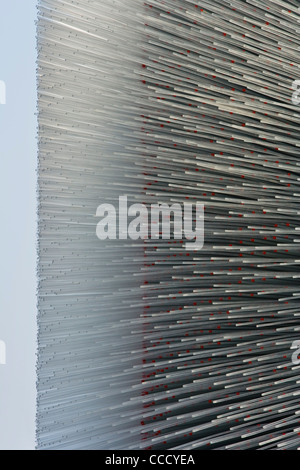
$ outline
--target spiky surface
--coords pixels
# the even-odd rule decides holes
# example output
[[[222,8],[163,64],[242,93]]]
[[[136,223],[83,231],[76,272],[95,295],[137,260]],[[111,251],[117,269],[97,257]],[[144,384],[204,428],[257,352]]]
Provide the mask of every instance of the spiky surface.
[[[40,0],[38,28],[39,120],[39,330],[38,391],[38,448],[64,449],[296,449],[299,445],[299,366],[291,364],[291,346],[299,337],[299,261],[298,257],[299,184],[299,109],[291,102],[293,80],[299,79],[299,1],[239,0],[218,1],[158,0],[145,4],[136,0],[80,0],[76,1]],[[103,201],[116,203],[126,193],[130,200],[142,203],[205,202],[205,244],[203,250],[187,252],[179,241],[99,241],[96,237],[96,209]]]

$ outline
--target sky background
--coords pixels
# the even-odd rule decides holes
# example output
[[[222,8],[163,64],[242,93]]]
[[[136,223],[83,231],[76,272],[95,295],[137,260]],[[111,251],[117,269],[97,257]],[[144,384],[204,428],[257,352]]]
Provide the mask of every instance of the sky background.
[[[0,449],[33,449],[35,445],[35,402],[36,324],[36,173],[37,159],[36,136],[36,57],[35,38],[36,0],[0,0],[0,80],[6,81],[7,97],[6,105],[0,105],[0,191],[1,225],[0,238],[1,242],[0,303],[0,340],[5,341],[7,350],[7,365],[0,365]]]

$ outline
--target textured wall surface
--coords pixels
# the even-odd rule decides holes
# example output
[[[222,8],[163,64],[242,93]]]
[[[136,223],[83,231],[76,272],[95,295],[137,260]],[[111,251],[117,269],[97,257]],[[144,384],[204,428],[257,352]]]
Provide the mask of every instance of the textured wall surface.
[[[70,2],[59,0],[40,0],[38,25],[39,153],[39,348],[38,371],[38,448],[63,449],[290,449],[299,447],[299,364],[292,360],[292,345],[299,340],[299,161],[299,107],[292,102],[293,82],[299,78],[299,1],[237,0],[193,2],[188,0],[156,0],[145,3],[135,0],[81,0]],[[127,195],[130,201],[142,203],[204,202],[205,206],[205,245],[201,251],[186,251],[180,240],[99,240],[96,236],[96,208],[103,202],[117,203],[119,195]]]

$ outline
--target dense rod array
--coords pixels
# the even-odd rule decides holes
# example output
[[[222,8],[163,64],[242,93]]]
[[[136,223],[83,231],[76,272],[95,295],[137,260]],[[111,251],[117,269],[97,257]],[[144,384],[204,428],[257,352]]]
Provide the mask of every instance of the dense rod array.
[[[38,449],[296,449],[299,445],[299,365],[292,363],[292,344],[300,339],[299,308],[299,164],[298,160],[300,108],[292,102],[293,82],[300,78],[299,1],[233,0],[191,2],[187,0],[156,0],[145,4],[136,0],[80,0],[76,1],[40,0],[38,27],[39,151],[39,347],[38,370]],[[99,241],[96,236],[96,208],[103,202],[117,203],[119,195],[127,195],[130,201],[142,203],[204,202],[205,206],[205,245],[201,251],[186,251],[181,240]]]

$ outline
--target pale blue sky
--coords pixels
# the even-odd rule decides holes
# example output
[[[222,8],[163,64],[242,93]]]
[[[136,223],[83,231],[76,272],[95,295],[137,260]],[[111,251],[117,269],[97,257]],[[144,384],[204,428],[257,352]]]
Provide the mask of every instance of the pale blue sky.
[[[0,105],[0,179],[1,223],[0,326],[0,340],[5,341],[7,349],[7,366],[0,365],[0,449],[33,449],[35,444],[35,393],[36,329],[36,251],[36,162],[37,158],[36,141],[36,104],[35,69],[36,65],[35,34],[36,0],[0,0],[0,80],[6,81],[7,95],[7,105]]]

